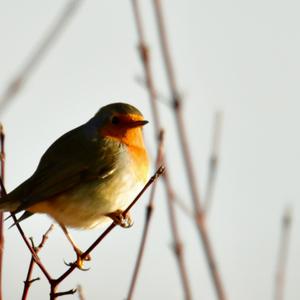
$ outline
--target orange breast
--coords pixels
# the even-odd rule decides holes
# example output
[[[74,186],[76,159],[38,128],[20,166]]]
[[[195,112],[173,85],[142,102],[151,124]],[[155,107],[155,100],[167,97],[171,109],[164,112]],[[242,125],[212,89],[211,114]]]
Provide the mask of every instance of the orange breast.
[[[128,129],[124,129],[124,131],[115,129],[112,127],[106,127],[101,129],[100,133],[101,135],[118,141],[126,145],[129,153],[132,156],[133,166],[137,175],[138,180],[145,182],[148,178],[149,170],[149,160],[147,152],[144,144],[142,130],[140,127]]]
[[[148,178],[149,172],[149,161],[147,153],[144,147],[143,148],[129,145],[128,148],[129,154],[131,155],[133,163],[133,167],[137,176],[137,179],[140,181],[146,182]]]

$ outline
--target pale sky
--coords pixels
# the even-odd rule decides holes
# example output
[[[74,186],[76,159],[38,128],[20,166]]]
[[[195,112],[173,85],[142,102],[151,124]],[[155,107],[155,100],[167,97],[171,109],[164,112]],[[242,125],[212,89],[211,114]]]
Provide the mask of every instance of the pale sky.
[[[299,278],[300,260],[299,215],[300,179],[299,105],[300,92],[298,83],[300,66],[299,1],[191,1],[163,0],[163,4],[177,79],[184,98],[184,115],[200,192],[205,190],[213,121],[215,109],[222,110],[224,115],[219,169],[213,203],[208,219],[207,225],[228,298],[234,300],[272,299],[282,213],[288,204],[292,207],[293,220],[286,277],[285,299],[295,300],[300,298]],[[130,1],[94,1],[83,2],[67,26],[28,79],[24,88],[1,115],[6,134],[6,185],[9,192],[33,173],[42,154],[56,138],[67,131],[87,121],[103,105],[117,101],[129,102],[139,108],[150,122],[145,128],[145,139],[152,157],[156,150],[153,132],[154,127],[147,92],[135,79],[144,74],[137,51],[137,35]],[[125,299],[128,289],[141,234],[149,193],[133,208],[134,226],[130,229],[116,228],[93,252],[90,272],[75,271],[61,286],[61,290],[70,289],[81,283],[87,299]],[[2,0],[0,4],[0,33],[2,37],[0,61],[0,94],[23,66],[68,1]],[[134,299],[184,299],[174,257],[164,190],[161,182],[155,200],[155,210],[146,251]],[[188,270],[194,299],[216,300],[198,234],[191,220],[178,209],[179,227],[184,244]],[[5,224],[4,299],[20,299],[30,256],[16,229],[9,230]],[[166,134],[166,148],[172,182],[178,194],[188,206],[192,207],[178,142],[172,110],[164,104],[159,104]],[[152,51],[152,59],[157,89],[165,98],[169,96],[157,35],[151,1],[141,1],[148,43]],[[66,268],[62,260],[72,261],[74,257],[72,250],[60,229],[56,228],[41,253],[41,257],[52,276],[59,276]],[[50,218],[43,216],[34,216],[23,223],[24,231],[38,242],[51,223]],[[29,299],[47,299],[49,291],[47,282],[37,268],[35,274],[43,279],[31,286]],[[71,230],[79,245],[84,249],[97,238],[102,229],[88,231]]]

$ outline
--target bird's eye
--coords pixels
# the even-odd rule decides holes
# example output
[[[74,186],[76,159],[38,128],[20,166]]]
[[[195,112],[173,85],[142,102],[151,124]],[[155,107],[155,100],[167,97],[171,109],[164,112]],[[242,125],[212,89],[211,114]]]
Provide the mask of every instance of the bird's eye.
[[[112,124],[116,124],[115,125],[120,123],[120,119],[118,117],[114,116],[114,118],[113,116],[111,120]]]

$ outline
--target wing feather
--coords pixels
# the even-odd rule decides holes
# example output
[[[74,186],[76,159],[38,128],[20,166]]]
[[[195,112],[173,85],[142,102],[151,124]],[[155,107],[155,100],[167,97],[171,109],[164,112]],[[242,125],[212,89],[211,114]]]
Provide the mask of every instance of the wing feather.
[[[70,189],[83,182],[107,177],[113,174],[116,168],[117,158],[116,151],[121,150],[118,146],[108,150],[108,143],[96,138],[97,132],[91,133],[92,129],[83,125],[65,134],[52,144],[42,157],[35,173],[27,180],[1,200],[0,207],[3,207],[6,202],[14,204],[16,213],[37,203],[51,198]]]

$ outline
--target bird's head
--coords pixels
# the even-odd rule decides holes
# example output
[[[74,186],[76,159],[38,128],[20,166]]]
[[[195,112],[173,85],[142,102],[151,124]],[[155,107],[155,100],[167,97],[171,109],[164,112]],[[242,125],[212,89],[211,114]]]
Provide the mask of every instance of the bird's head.
[[[105,137],[113,139],[118,140],[125,144],[130,145],[141,143],[143,143],[142,138],[142,127],[149,122],[144,119],[142,113],[138,109],[131,105],[124,103],[113,103],[108,105],[101,108],[96,114],[93,118],[99,126],[99,134],[103,137]]]

